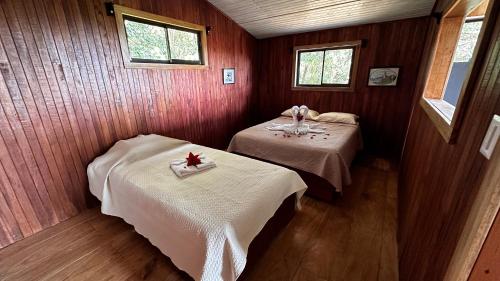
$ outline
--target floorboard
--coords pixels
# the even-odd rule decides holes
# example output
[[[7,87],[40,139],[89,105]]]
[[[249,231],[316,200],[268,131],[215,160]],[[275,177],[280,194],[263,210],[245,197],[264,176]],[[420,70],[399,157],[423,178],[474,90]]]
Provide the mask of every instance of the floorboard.
[[[242,276],[241,280],[288,280],[305,281],[310,280],[389,281],[398,280],[396,232],[397,173],[390,163],[381,159],[365,159],[352,166],[353,184],[345,188],[344,194],[329,204],[305,196],[302,201],[302,208],[283,231],[279,234],[259,261]],[[176,269],[169,259],[120,219],[103,215],[96,208],[0,250],[0,280],[151,280],[174,281],[191,280],[186,274]]]

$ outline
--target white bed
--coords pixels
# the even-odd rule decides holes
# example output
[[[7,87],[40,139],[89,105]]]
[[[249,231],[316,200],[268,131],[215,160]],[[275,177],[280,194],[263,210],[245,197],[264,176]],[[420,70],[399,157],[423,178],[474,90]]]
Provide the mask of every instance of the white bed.
[[[236,280],[245,267],[249,245],[287,197],[296,193],[299,200],[307,187],[296,172],[278,166],[179,140],[155,135],[140,136],[135,138],[119,141],[107,152],[93,161],[88,167],[90,191],[102,201],[101,213],[120,217],[135,227],[136,231],[148,239],[166,255],[170,257],[173,263],[196,280]],[[202,153],[215,161],[218,167],[181,179],[176,177],[169,167],[171,160],[184,158],[189,152]]]

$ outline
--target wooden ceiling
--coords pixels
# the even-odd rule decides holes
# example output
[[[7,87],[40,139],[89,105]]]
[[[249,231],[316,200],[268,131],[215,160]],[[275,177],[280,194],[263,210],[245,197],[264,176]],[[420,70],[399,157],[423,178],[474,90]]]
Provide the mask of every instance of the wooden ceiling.
[[[429,15],[436,0],[207,0],[210,2],[239,24],[258,39],[310,31],[356,25],[402,19]]]

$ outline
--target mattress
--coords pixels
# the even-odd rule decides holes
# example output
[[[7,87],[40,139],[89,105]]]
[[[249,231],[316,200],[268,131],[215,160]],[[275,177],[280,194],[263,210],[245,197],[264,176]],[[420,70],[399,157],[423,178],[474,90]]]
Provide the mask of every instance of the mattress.
[[[93,161],[87,169],[91,193],[102,201],[101,211],[105,214],[121,217],[169,257],[178,268],[186,272],[196,280],[236,280],[244,269],[249,245],[286,198],[295,193],[299,200],[307,187],[296,172],[278,166],[179,140],[155,135],[141,136],[132,139],[119,141],[107,152]],[[216,162],[217,167],[182,179],[178,178],[169,167],[171,160],[184,158],[189,152],[205,154]],[[297,200],[298,208],[301,201]]]
[[[353,124],[318,122],[307,120],[305,124],[318,124],[326,129],[325,134],[287,135],[279,131],[272,131],[265,129],[274,123],[285,124],[292,123],[292,118],[283,116],[243,130],[234,135],[227,150],[280,164],[314,174],[327,180],[338,192],[342,192],[343,186],[351,184],[351,177],[349,168],[358,150],[362,149],[362,140],[359,124]]]

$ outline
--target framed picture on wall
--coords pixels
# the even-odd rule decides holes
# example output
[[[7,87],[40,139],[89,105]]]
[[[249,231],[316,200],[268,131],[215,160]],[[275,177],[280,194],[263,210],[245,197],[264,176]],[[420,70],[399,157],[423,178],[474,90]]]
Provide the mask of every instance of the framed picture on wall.
[[[234,84],[235,82],[235,68],[224,68],[223,71],[223,84]]]
[[[386,67],[384,68],[370,68],[368,83],[368,86],[397,86],[400,68],[398,67]]]

